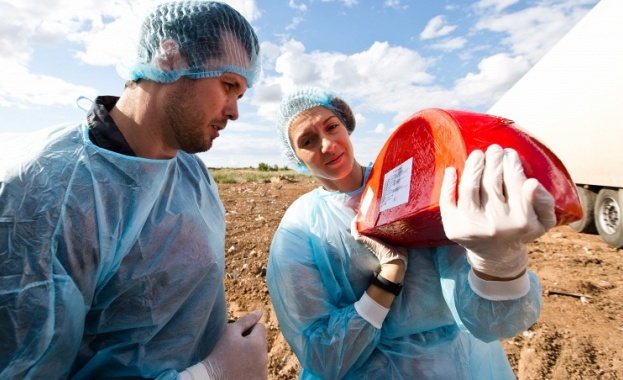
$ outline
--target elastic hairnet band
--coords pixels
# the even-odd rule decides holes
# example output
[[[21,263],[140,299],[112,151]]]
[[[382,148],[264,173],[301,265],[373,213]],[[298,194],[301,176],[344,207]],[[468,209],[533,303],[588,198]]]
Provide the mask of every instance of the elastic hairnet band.
[[[88,112],[91,107],[92,103],[93,105],[93,100],[85,96],[80,95],[75,101],[77,107],[86,113],[87,112]],[[89,107],[85,108],[82,106],[81,106],[80,102],[85,100],[89,102],[90,102]]]

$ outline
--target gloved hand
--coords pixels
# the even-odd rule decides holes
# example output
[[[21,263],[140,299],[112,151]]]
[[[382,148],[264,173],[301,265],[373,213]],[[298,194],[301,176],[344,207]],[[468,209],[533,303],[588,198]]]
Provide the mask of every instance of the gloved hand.
[[[466,160],[463,174],[458,189],[458,203],[456,199],[456,185],[457,177],[455,168],[446,169],[441,189],[440,200],[440,210],[445,233],[448,238],[466,248],[468,261],[474,270],[493,276],[503,278],[512,278],[522,273],[527,268],[528,256],[525,244],[539,237],[556,224],[553,196],[535,179],[527,179],[516,151],[512,149],[504,149],[494,144],[489,147],[484,155],[482,151],[473,151]]]
[[[268,379],[268,364],[266,334],[265,328],[263,324],[258,323],[262,314],[261,309],[239,319],[235,322],[227,326],[223,334],[208,357],[202,361],[208,370],[209,379]]]
[[[381,265],[382,265],[391,261],[399,259],[403,261],[405,265],[405,271],[406,271],[408,260],[408,255],[407,248],[394,246],[386,243],[378,239],[362,235],[358,231],[356,225],[356,219],[353,219],[351,223],[351,235],[358,241],[364,244],[379,260]]]

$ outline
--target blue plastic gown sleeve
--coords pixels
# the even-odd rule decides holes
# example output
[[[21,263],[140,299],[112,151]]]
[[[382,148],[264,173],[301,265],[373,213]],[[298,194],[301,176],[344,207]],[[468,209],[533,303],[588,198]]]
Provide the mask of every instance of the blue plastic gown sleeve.
[[[478,296],[469,286],[468,275],[471,268],[467,262],[466,255],[463,248],[459,246],[440,247],[446,254],[439,254],[435,256],[441,280],[444,296],[458,325],[482,341],[489,342],[512,337],[532,326],[538,319],[542,305],[542,290],[538,278],[533,272],[529,271],[530,287],[528,294],[518,299],[503,301],[491,301]]]

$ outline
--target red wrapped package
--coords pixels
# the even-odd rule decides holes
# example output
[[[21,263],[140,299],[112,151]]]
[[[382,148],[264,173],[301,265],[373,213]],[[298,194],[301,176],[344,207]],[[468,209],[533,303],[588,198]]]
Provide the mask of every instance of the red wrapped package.
[[[497,144],[504,148],[512,148],[517,151],[527,177],[537,179],[554,196],[557,225],[563,225],[581,219],[582,211],[576,188],[563,164],[548,148],[531,136],[516,127],[513,121],[490,115],[456,110],[426,109],[416,113],[398,127],[385,143],[376,160],[364,189],[357,218],[357,228],[363,234],[376,237],[393,244],[411,247],[429,247],[452,243],[445,237],[439,209],[440,190],[445,169],[451,166],[456,168],[460,178],[467,156],[474,150],[485,150],[492,144]]]

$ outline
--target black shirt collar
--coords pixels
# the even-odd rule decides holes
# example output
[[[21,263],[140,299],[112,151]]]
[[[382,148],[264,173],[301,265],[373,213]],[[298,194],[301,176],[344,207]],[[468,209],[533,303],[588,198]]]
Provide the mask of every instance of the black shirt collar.
[[[112,118],[109,113],[120,97],[113,96],[100,96],[96,98],[87,114],[87,122],[89,129],[89,137],[92,142],[99,147],[125,155],[132,156],[136,155],[119,129]]]

